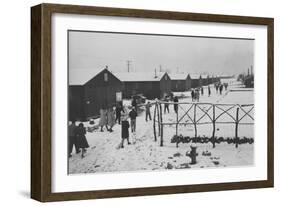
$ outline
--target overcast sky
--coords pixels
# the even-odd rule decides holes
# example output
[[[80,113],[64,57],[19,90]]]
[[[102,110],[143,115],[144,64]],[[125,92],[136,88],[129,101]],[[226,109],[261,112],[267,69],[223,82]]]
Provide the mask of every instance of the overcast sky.
[[[162,36],[152,35],[121,34],[113,33],[81,32],[69,31],[69,69],[85,69],[102,70],[107,64],[110,71],[128,71],[127,60],[130,60],[130,71],[154,71],[155,67],[158,71],[161,65],[163,71],[168,70],[172,72],[205,73],[214,74],[236,74],[244,72],[252,65],[254,56],[253,52],[254,48],[254,40],[236,39],[211,38],[193,37]]]

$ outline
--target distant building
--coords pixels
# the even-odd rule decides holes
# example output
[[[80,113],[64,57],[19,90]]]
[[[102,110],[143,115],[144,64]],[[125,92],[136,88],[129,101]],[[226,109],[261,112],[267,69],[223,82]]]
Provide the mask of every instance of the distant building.
[[[222,74],[217,76],[220,78],[218,79],[229,79],[234,78],[234,75]]]
[[[122,82],[107,69],[97,72],[95,70],[81,69],[74,69],[69,72],[69,85],[68,96],[69,104],[68,102],[69,110],[69,120],[85,120],[89,118],[94,117],[99,115],[99,111],[102,107],[106,107],[114,105],[122,95]]]
[[[201,75],[202,82],[202,86],[205,86],[209,84],[209,76],[207,75]]]
[[[170,95],[171,93],[171,80],[168,74],[163,72],[154,73],[150,72],[124,72],[122,73],[113,73],[122,81],[123,85],[123,94],[125,98],[130,98],[134,95],[138,94],[142,94],[149,99],[160,98],[161,98],[166,95]]]
[[[218,75],[213,75],[212,78],[212,82],[213,84],[221,82],[220,81],[220,79]]]
[[[215,79],[214,80],[214,75],[209,75],[208,82],[208,84],[213,84]]]
[[[189,74],[189,75],[191,82],[191,88],[195,88],[203,86],[202,85],[202,80],[201,75],[195,74]]]
[[[171,86],[172,91],[179,92],[186,91],[190,89],[191,87],[191,80],[189,75],[185,73],[170,73],[169,75],[171,79],[172,87]]]
[[[249,75],[245,77],[244,78],[244,84],[246,88],[254,88],[254,75]]]

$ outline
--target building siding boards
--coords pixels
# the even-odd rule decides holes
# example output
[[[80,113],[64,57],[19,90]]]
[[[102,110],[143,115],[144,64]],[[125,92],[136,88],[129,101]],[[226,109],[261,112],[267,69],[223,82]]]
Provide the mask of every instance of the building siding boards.
[[[106,69],[105,69],[99,73],[83,85],[81,85],[79,90],[76,89],[77,86],[71,85],[69,87],[69,106],[70,110],[69,113],[69,117],[78,119],[83,120],[93,117],[98,116],[100,108],[105,107],[111,106],[116,104],[116,93],[122,91],[123,87],[122,82],[118,79],[110,72]],[[104,79],[107,78],[107,81]]]
[[[201,75],[202,81],[202,86],[205,86],[209,84],[209,77],[207,75],[203,75],[202,77]]]
[[[83,103],[84,97],[84,86],[74,85],[73,86],[69,86],[68,93],[68,119],[71,120],[75,120],[80,117],[84,117]]]
[[[125,79],[123,74],[116,74],[120,79],[123,83],[123,96],[126,98],[131,98],[132,96],[133,95],[138,94],[142,94],[149,99],[160,98],[164,97],[163,96],[171,93],[171,80],[167,73],[162,74],[162,77],[158,76],[158,78],[153,79],[155,78],[148,77],[149,79],[147,80],[139,78],[140,77],[134,78],[134,75],[138,75],[135,73],[131,73],[133,74],[127,74],[125,75]],[[129,75],[129,79],[127,75]],[[146,74],[149,75],[149,73]]]
[[[190,75],[191,81],[191,88],[195,88],[203,86],[202,85],[202,80],[201,76],[195,76],[197,77],[191,76]]]
[[[124,87],[123,92],[125,98],[131,98],[133,95],[138,94],[143,94],[145,97],[150,98],[154,98],[158,96],[160,92],[160,83],[158,82],[146,81],[142,82],[137,81],[139,82],[123,82]]]
[[[171,79],[167,73],[165,73],[161,79],[160,82],[160,93],[157,98],[161,98],[167,95],[170,95],[171,93],[171,85],[172,87]]]
[[[186,80],[172,80],[172,91],[185,91],[186,89]]]
[[[172,75],[173,74],[170,75],[171,81],[171,90],[177,92],[181,92],[185,91],[190,90],[191,86],[191,80],[189,75],[184,74],[180,74]],[[179,75],[181,76],[178,76]]]

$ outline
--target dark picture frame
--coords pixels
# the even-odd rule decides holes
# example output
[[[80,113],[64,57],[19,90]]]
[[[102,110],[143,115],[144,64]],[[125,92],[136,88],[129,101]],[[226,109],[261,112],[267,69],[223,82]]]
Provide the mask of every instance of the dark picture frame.
[[[31,198],[44,202],[104,198],[167,194],[199,192],[227,190],[244,189],[273,187],[274,183],[274,73],[273,69],[274,53],[274,19],[272,18],[207,14],[164,11],[115,8],[70,5],[48,4],[41,4],[31,8]],[[118,189],[87,191],[57,193],[53,193],[51,189],[52,181],[51,134],[51,125],[52,121],[51,104],[52,95],[51,90],[52,86],[51,71],[51,18],[54,13],[60,13],[84,15],[92,15],[157,19],[176,20],[200,22],[216,22],[238,24],[261,25],[267,26],[267,71],[268,91],[267,101],[268,105],[267,109],[268,113],[267,120],[268,127],[267,134],[267,179],[260,181],[250,181],[223,183],[187,185],[175,186],[175,185],[156,187],[125,189]]]

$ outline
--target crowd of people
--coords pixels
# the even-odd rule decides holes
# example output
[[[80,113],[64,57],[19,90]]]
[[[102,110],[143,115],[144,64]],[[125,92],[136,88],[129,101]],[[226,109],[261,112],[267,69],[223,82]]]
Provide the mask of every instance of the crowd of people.
[[[115,107],[111,106],[107,108],[103,107],[100,110],[100,116],[98,125],[95,126],[95,129],[99,129],[99,132],[105,132],[104,128],[109,132],[113,132],[113,128],[116,123],[121,125],[121,139],[120,148],[124,148],[124,142],[126,139],[128,144],[131,144],[129,140],[129,128],[131,128],[131,133],[136,133],[136,127],[137,123],[136,122],[138,114],[138,106],[137,101],[133,98],[132,103],[131,101],[131,106],[123,106],[122,103],[118,103]],[[71,121],[69,127],[68,154],[70,158],[72,156],[73,146],[75,149],[75,151],[78,155],[81,151],[81,155],[82,159],[85,156],[86,150],[89,146],[85,135],[86,133],[86,129],[83,123],[79,123],[77,127],[75,121]],[[150,109],[152,104],[148,101],[145,105],[145,121],[152,121]],[[90,124],[94,124],[94,120],[90,120]],[[128,119],[130,119],[130,124],[128,120]]]
[[[192,102],[196,101],[199,102],[200,96],[200,92],[202,97],[204,94],[204,87],[197,87],[199,88],[191,89],[191,94]],[[216,91],[217,94],[218,92],[221,96],[224,88],[225,90],[226,91],[228,87],[228,83],[218,83],[214,84],[214,87]],[[211,93],[211,89],[210,85],[207,86],[208,95],[210,98],[212,91]]]
[[[220,93],[218,94],[222,95],[223,88],[225,88],[226,91],[228,87],[228,83],[223,83],[223,84],[219,82],[219,83],[214,84],[215,90],[216,88],[216,93]]]
[[[136,132],[137,119],[138,115],[138,110],[139,106],[135,98],[133,98],[130,106],[123,106],[122,103],[119,103],[115,106],[111,106],[107,108],[103,107],[100,110],[100,117],[98,125],[96,125],[96,129],[99,129],[100,132],[104,132],[104,127],[109,132],[113,132],[113,127],[117,122],[121,127],[121,139],[120,148],[124,148],[125,139],[129,145],[130,143],[129,138],[130,134],[129,129],[130,128],[132,134]],[[76,154],[78,154],[81,152],[82,159],[84,157],[86,150],[89,146],[85,135],[87,130],[81,122],[77,127],[74,120],[69,126],[68,154],[70,158],[74,145]],[[174,112],[178,114],[178,104],[179,100],[177,96],[170,96],[166,95],[163,99],[164,103],[164,114],[171,112],[169,109],[170,101],[174,102],[173,106],[174,108]],[[192,102],[197,101],[199,102],[200,94],[204,95],[204,87],[200,87],[191,90],[191,94]],[[145,121],[152,121],[150,107],[151,109],[151,104],[148,100],[144,105],[145,113]],[[222,94],[223,89],[224,87],[226,91],[229,84],[225,83],[223,84],[219,83],[214,84],[216,92]],[[207,88],[208,96],[211,96],[211,89],[209,84]],[[94,124],[94,120],[92,120],[92,124]],[[130,121],[129,123],[128,118]]]
[[[78,127],[77,125],[76,127],[75,121],[71,121],[71,124],[69,125],[68,144],[68,156],[71,157],[72,155],[73,145],[75,148],[75,150],[76,154],[82,153],[81,154],[81,156],[83,159],[86,152],[86,148],[89,148],[89,145],[85,135],[86,133],[86,129],[83,124],[84,123],[79,123]]]

